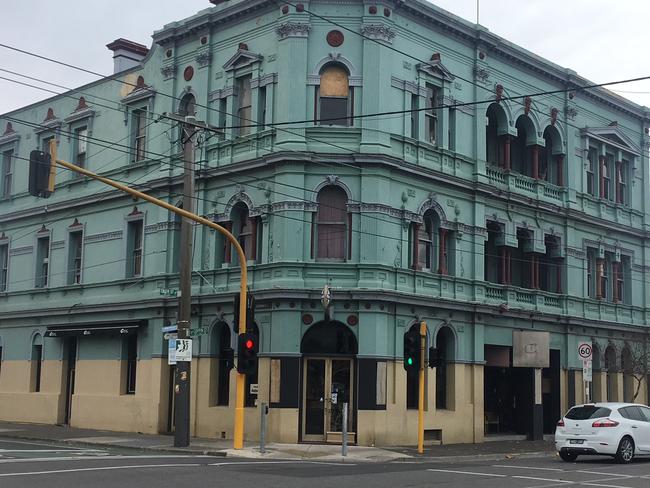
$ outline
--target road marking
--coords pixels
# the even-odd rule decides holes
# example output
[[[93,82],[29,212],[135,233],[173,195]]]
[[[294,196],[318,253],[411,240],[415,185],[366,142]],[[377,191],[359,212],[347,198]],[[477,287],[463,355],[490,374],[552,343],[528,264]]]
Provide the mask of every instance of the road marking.
[[[0,443],[20,444],[27,445],[36,445],[40,446],[53,447],[54,443],[48,443],[28,441],[16,440],[8,438],[0,438]],[[73,450],[79,448],[71,447],[61,447],[62,449],[66,449]]]
[[[635,477],[637,476],[623,474],[619,474],[603,472],[598,471],[584,470],[576,470],[575,472],[581,473],[592,474],[597,474],[603,476],[619,477],[626,478]]]
[[[610,488],[631,488],[625,486],[619,485],[603,484],[590,482],[588,481],[580,482],[580,484],[587,486],[592,486]]]
[[[180,467],[198,467],[202,464],[190,463],[185,464],[179,463],[176,464],[162,464],[140,465],[111,466],[105,467],[80,468],[74,469],[28,472],[8,473],[0,473],[0,477],[23,476],[28,476],[65,473],[94,471],[109,470],[155,468]]]
[[[571,481],[558,479],[552,479],[536,477],[522,476],[513,475],[512,478],[521,479],[525,479],[539,481],[545,481],[562,484],[572,484],[575,482]]]
[[[83,457],[77,456],[57,457],[33,458],[0,459],[0,464],[13,463],[47,462],[70,461],[94,461],[113,460],[136,459],[170,459],[193,458],[209,458],[214,459],[214,456],[204,455],[138,455],[134,456],[120,455],[108,456],[93,458]]]
[[[313,464],[324,465],[347,466],[356,466],[357,464],[352,463],[330,462],[321,461],[299,460],[280,460],[276,461],[252,461],[230,462],[220,462],[207,464],[210,466],[226,466],[249,465],[279,464]]]
[[[492,465],[492,467],[502,468],[507,469],[530,469],[535,470],[556,471],[562,472],[566,470],[556,468],[533,467],[525,466],[516,466],[496,465]]]
[[[73,453],[90,452],[102,452],[102,450],[94,449],[71,449],[64,448],[60,449],[6,449],[0,449],[0,453],[49,453],[68,452]]]
[[[427,471],[437,472],[441,472],[457,474],[474,475],[480,476],[499,477],[509,477],[506,475],[500,474],[484,473],[472,472],[456,470],[434,469],[427,469]]]

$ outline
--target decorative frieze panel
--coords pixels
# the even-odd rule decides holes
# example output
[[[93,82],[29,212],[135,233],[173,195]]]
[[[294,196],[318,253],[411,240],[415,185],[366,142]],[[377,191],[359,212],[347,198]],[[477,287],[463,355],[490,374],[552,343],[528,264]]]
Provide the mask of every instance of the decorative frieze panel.
[[[311,25],[307,23],[299,22],[287,22],[280,25],[276,28],[276,32],[279,40],[283,40],[287,38],[307,38],[311,29]]]
[[[168,80],[173,78],[174,77],[176,73],[177,67],[175,64],[171,64],[164,66],[160,69],[161,75],[162,75],[164,80]]]
[[[17,256],[29,254],[33,253],[33,248],[32,244],[27,246],[18,247],[10,249],[9,255],[12,256]]]
[[[54,250],[63,249],[65,245],[65,241],[64,240],[60,240],[58,241],[53,241],[51,245],[51,249]]]
[[[366,24],[361,27],[361,32],[364,37],[375,40],[380,40],[392,44],[393,40],[396,36],[396,31],[392,27],[382,24]]]
[[[116,230],[118,231],[113,231],[97,234],[87,235],[84,239],[84,243],[93,243],[121,239],[123,235],[123,230]]]
[[[212,58],[212,53],[208,51],[201,51],[203,52],[199,52],[196,56],[195,59],[199,67],[201,68],[205,67],[209,65]]]
[[[169,220],[171,221],[160,222],[153,224],[147,225],[145,228],[145,234],[151,234],[159,232],[180,230],[180,223],[173,220]]]

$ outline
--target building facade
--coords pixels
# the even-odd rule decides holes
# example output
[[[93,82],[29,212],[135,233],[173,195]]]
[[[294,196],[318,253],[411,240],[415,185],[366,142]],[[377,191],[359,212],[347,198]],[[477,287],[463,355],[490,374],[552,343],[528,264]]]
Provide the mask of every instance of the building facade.
[[[245,249],[261,342],[256,394],[246,393],[246,439],[258,439],[260,401],[270,405],[268,439],[281,442],[337,442],[342,429],[341,404],[350,403],[349,430],[360,445],[398,445],[415,441],[418,385],[402,368],[404,334],[425,319],[438,367],[426,371],[425,431],[427,441],[478,442],[494,432],[537,436],[550,431],[568,406],[585,401],[583,366],[577,351],[581,342],[593,345],[592,400],[648,400],[643,359],[650,311],[649,109],[637,105],[576,75],[422,0],[315,0],[288,4],[270,0],[225,1],[155,32],[151,49],[120,39],[109,46],[115,54],[116,75],[1,116],[0,285],[0,419],[154,433],[173,430],[174,368],[168,364],[165,328],[176,322],[180,221],[172,213],[60,168],[54,194],[41,200],[28,195],[28,153],[56,139],[59,157],[139,188],[178,206],[182,198],[182,160],[179,127],[163,113],[192,114],[216,129],[202,133],[196,151],[196,211],[233,231]],[[236,343],[232,305],[239,288],[240,270],[236,254],[217,232],[197,225],[193,253],[192,328],[196,329],[192,370],[191,430],[197,437],[233,437],[235,373],[227,356]],[[325,285],[331,288],[331,305],[323,309],[320,296]]]

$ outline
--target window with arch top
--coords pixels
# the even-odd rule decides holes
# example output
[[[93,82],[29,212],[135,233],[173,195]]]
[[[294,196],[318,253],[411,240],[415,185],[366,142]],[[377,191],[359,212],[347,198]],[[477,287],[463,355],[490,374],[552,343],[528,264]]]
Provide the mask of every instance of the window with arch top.
[[[453,266],[454,240],[450,237],[454,234],[441,226],[440,218],[433,210],[429,209],[424,214],[422,223],[412,223],[410,235],[411,243],[411,267],[416,270],[420,270],[433,272],[444,275],[453,275],[454,268]]]
[[[320,74],[320,84],[316,89],[315,112],[315,123],[320,125],[353,126],[353,90],[349,83],[349,73],[343,66],[336,64],[329,64],[323,68]]]
[[[320,190],[317,197],[318,209],[315,215],[315,221],[312,227],[315,234],[312,238],[312,253],[318,260],[335,260],[342,261],[349,257],[350,249],[349,235],[350,231],[350,215],[347,210],[347,196],[344,190],[336,186],[330,185]]]

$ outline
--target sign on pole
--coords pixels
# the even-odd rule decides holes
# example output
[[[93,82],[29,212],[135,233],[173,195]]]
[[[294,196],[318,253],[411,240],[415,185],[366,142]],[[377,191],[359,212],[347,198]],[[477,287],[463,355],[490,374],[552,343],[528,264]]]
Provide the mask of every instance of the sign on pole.
[[[583,381],[587,382],[591,382],[592,380],[592,360],[583,360]]]
[[[175,339],[176,345],[175,358],[177,362],[191,362],[192,358],[192,339]]]
[[[177,339],[175,338],[171,338],[169,339],[168,348],[168,365],[175,365],[176,363],[176,343]]]
[[[592,344],[587,342],[582,342],[578,344],[578,348],[577,350],[579,358],[584,361],[587,360],[591,361],[592,357]]]

